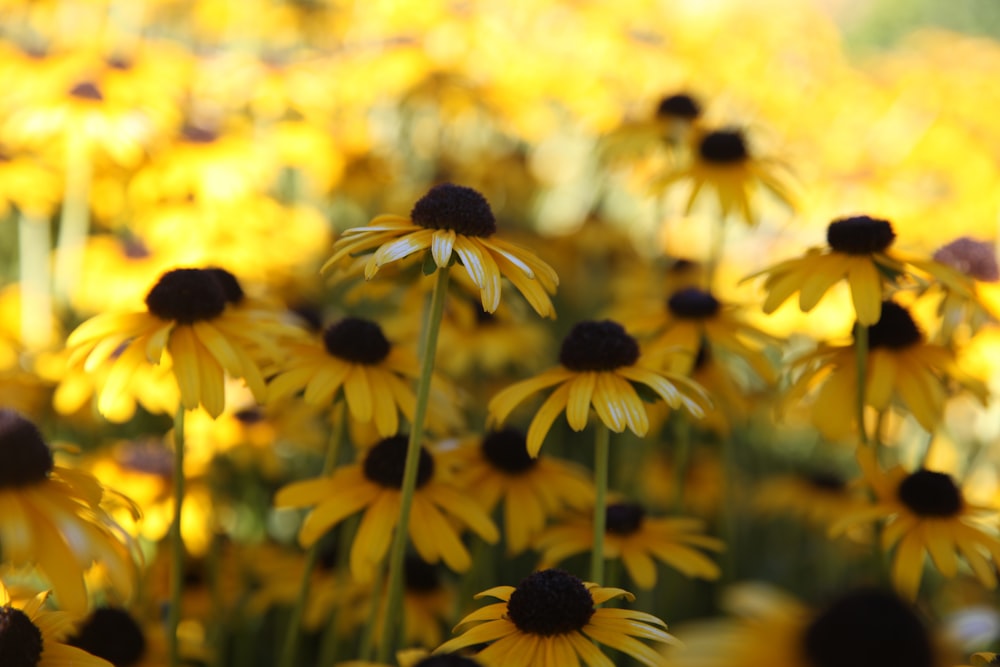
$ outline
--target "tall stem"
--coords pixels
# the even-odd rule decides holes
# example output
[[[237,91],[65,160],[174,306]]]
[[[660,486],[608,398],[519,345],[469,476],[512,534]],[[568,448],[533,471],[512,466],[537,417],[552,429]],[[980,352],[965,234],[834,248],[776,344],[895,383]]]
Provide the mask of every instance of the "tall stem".
[[[75,288],[82,269],[83,252],[90,226],[90,193],[92,177],[92,169],[89,139],[85,136],[85,128],[79,128],[67,138],[65,191],[57,239],[54,273],[54,288],[57,301],[62,307],[68,304],[71,291]]]
[[[604,540],[605,536],[610,439],[610,429],[602,422],[598,421],[595,439],[595,465],[594,469],[595,487],[594,527],[593,544],[591,555],[590,582],[601,583],[603,579]]]
[[[49,347],[52,342],[53,320],[53,311],[51,293],[51,243],[49,222],[47,218],[22,212],[19,217],[19,269],[21,278],[20,315],[21,338],[30,350],[40,350]]]
[[[170,600],[167,623],[168,655],[168,664],[172,667],[178,667],[180,663],[178,629],[181,617],[181,601],[183,589],[185,551],[181,527],[183,503],[185,492],[184,457],[184,426],[185,410],[183,405],[178,407],[174,424],[174,460],[173,481],[174,511],[171,535]]]
[[[397,630],[402,633],[403,620],[402,616],[403,570],[410,514],[415,490],[426,414],[429,399],[431,378],[434,369],[437,343],[446,298],[449,279],[449,267],[442,267],[436,273],[437,277],[429,307],[420,353],[421,369],[417,387],[415,412],[409,438],[400,498],[400,513],[389,558],[388,601],[384,629],[375,661],[384,663],[388,661]]]
[[[297,656],[301,626],[312,582],[312,574],[318,559],[319,551],[318,543],[314,543],[306,552],[299,588],[287,627],[279,664],[282,667],[294,667]],[[341,401],[335,405],[335,423],[331,432],[320,477],[326,477],[332,473],[339,458],[340,447],[346,428],[346,419]]]
[[[865,413],[868,355],[869,350],[868,339],[868,327],[856,322],[854,329],[854,341],[856,357],[856,373],[857,377],[856,400],[856,417],[860,443],[865,446],[870,445],[865,424]]]

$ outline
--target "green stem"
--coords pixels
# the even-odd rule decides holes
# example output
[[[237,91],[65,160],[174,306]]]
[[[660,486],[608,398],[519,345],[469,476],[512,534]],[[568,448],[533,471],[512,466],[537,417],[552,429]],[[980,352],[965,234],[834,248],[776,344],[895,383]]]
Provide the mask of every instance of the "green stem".
[[[178,629],[181,617],[181,603],[183,588],[185,551],[181,527],[183,503],[185,492],[184,457],[184,426],[185,410],[181,405],[177,411],[174,424],[174,460],[173,481],[174,511],[171,535],[170,600],[167,623],[168,655],[168,664],[172,667],[178,667],[180,663]]]
[[[868,339],[869,327],[856,323],[854,329],[854,341],[856,360],[857,385],[856,392],[856,417],[860,443],[865,446],[870,445],[865,424],[865,413],[868,355],[869,350]]]
[[[595,441],[595,464],[594,468],[595,488],[594,526],[593,543],[591,555],[590,581],[599,584],[603,581],[604,542],[606,526],[607,493],[610,443],[610,431],[605,423],[598,421]]]
[[[675,514],[680,514],[683,508],[684,494],[684,489],[690,462],[692,446],[691,423],[685,414],[677,411],[674,416],[677,421],[675,434],[677,439],[675,447],[674,468],[674,495],[671,505]]]
[[[89,201],[92,178],[92,168],[89,142],[85,136],[68,136],[67,143],[65,191],[57,239],[54,273],[54,288],[56,299],[61,306],[68,305],[71,292],[77,285],[82,268],[83,253],[89,231],[90,221],[90,205]],[[75,132],[83,133],[83,128]]]
[[[710,233],[712,237],[711,242],[710,255],[706,266],[705,283],[705,289],[711,293],[714,284],[718,268],[721,261],[724,248],[726,217],[720,216],[717,220]]]
[[[431,377],[434,369],[437,341],[443,314],[449,279],[449,266],[438,269],[420,352],[421,370],[418,379],[414,417],[409,438],[402,485],[400,493],[400,513],[389,558],[388,603],[384,628],[375,661],[384,663],[388,661],[397,629],[402,635],[403,627],[402,608],[404,559],[407,542],[409,521],[416,484],[426,413],[429,400]]]
[[[371,604],[361,640],[361,659],[366,661],[370,659],[377,632],[379,617],[382,610],[382,587],[385,582],[380,564],[378,577],[374,580],[371,592]],[[385,619],[382,628],[382,633],[377,650],[382,651],[382,645],[386,643],[386,637],[392,637],[384,623],[389,619]],[[385,663],[384,659],[377,662]],[[390,610],[386,609],[387,615]]]
[[[279,663],[280,667],[294,667],[297,656],[301,626],[312,583],[312,576],[319,554],[319,543],[314,543],[306,552],[299,588],[287,627]],[[339,458],[340,447],[346,428],[346,420],[341,401],[335,407],[335,423],[331,432],[322,470],[320,477],[326,477],[333,472]]]
[[[20,313],[20,323],[22,339],[27,347],[32,350],[46,349],[52,342],[53,320],[51,261],[50,263],[51,243],[49,221],[43,217],[38,217],[22,212],[18,220],[19,252],[19,267],[21,284]]]

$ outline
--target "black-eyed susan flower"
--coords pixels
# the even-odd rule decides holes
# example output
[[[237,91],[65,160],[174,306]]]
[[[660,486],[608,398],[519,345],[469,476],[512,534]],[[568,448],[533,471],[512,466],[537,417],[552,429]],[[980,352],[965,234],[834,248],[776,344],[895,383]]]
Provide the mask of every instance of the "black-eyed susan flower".
[[[826,529],[845,515],[866,506],[865,500],[857,487],[850,484],[839,474],[830,470],[819,469],[772,476],[760,482],[753,495],[754,508],[765,514],[778,514],[797,517],[814,526]]]
[[[380,215],[367,226],[348,229],[334,245],[334,253],[323,267],[324,271],[351,255],[373,252],[365,267],[365,279],[371,279],[382,266],[420,252],[429,251],[432,262],[439,268],[450,266],[453,260],[457,260],[480,291],[483,309],[492,313],[499,307],[502,277],[506,277],[521,292],[532,307],[543,317],[555,317],[555,312],[549,296],[557,290],[558,278],[554,270],[530,251],[495,237],[496,223],[488,202],[481,194],[471,188],[450,184],[442,184],[434,187],[414,205],[409,218],[397,215]]]
[[[277,338],[294,336],[291,327],[282,324],[270,314],[230,307],[230,296],[214,271],[184,267],[164,273],[146,296],[146,312],[101,314],[83,323],[68,338],[67,345],[71,352],[70,365],[82,362],[85,370],[91,371],[106,363],[111,366],[97,406],[103,411],[128,384],[138,366],[149,363],[160,363],[167,353],[180,391],[181,404],[190,411],[201,405],[213,416],[221,415],[225,402],[224,384],[225,374],[244,379],[258,401],[263,401],[266,394],[259,356],[262,351],[278,357],[274,342]]]
[[[162,634],[149,634],[136,618],[125,608],[112,606],[102,606],[95,609],[84,619],[66,642],[91,654],[106,660],[116,667],[150,667],[166,664],[165,644]]]
[[[735,212],[749,225],[756,225],[757,219],[752,206],[754,191],[758,186],[763,186],[788,206],[793,206],[792,189],[786,168],[778,161],[752,154],[745,131],[738,128],[722,128],[718,129],[696,128],[691,135],[692,146],[691,159],[685,164],[659,179],[655,185],[656,189],[663,189],[679,181],[690,181],[691,188],[685,210],[689,214],[703,189],[713,190],[724,218]]]
[[[997,319],[998,294],[1000,273],[993,244],[962,236],[933,252],[932,261],[952,269],[959,274],[952,280],[946,281],[940,280],[930,284],[928,290],[939,293],[937,312],[940,318],[939,340],[948,343],[955,333],[966,326],[968,334],[974,334],[988,323]]]
[[[292,483],[277,492],[274,505],[279,508],[313,507],[299,530],[299,543],[308,547],[348,516],[363,510],[363,515],[350,552],[350,571],[357,580],[370,581],[388,551],[393,532],[397,527],[407,442],[403,435],[382,440],[366,452],[362,462],[340,467],[331,476]],[[456,524],[470,529],[489,543],[500,539],[496,527],[482,509],[466,497],[461,490],[445,481],[433,454],[421,446],[417,479],[408,531],[414,547],[424,560],[434,564],[442,560],[454,571],[466,571],[471,565],[470,555],[460,539]]]
[[[717,564],[700,550],[721,551],[724,547],[722,540],[703,534],[704,523],[701,519],[678,517],[650,517],[642,505],[632,502],[613,502],[606,507],[604,555],[610,559],[620,559],[628,575],[640,589],[652,589],[657,582],[656,561],[663,562],[686,576],[714,580],[722,573]],[[592,548],[593,534],[592,516],[581,516],[569,518],[546,530],[535,542],[534,547],[541,552],[543,566],[555,565],[576,554],[587,552]]]
[[[982,382],[967,375],[956,366],[954,352],[947,347],[925,342],[923,334],[906,308],[892,301],[886,301],[880,306],[881,316],[868,330],[868,347],[865,392],[865,404],[883,412],[895,402],[902,404],[926,431],[934,431],[941,420],[949,388],[947,381],[952,381],[982,401],[986,401],[987,391]],[[802,371],[788,391],[786,402],[793,405],[813,393],[812,422],[827,438],[838,439],[847,436],[856,422],[854,407],[857,403],[857,378],[856,351],[854,346],[823,345],[816,351],[793,362],[793,368]]]
[[[586,583],[562,570],[549,569],[536,572],[524,578],[517,586],[498,586],[479,593],[476,597],[492,597],[500,600],[468,615],[459,622],[457,629],[469,626],[462,635],[445,642],[434,653],[447,653],[482,644],[489,644],[475,655],[486,665],[514,667],[571,667],[580,665],[580,660],[592,666],[613,664],[591,640],[620,651],[651,667],[662,664],[662,658],[657,651],[637,639],[642,638],[666,644],[678,643],[660,619],[648,613],[622,608],[598,607],[613,598],[634,599],[629,592],[616,588],[606,588],[593,583]]]
[[[764,286],[768,293],[763,305],[764,313],[772,313],[795,293],[799,293],[799,306],[803,312],[809,312],[816,306],[829,289],[843,279],[848,282],[858,323],[869,327],[878,321],[887,286],[899,283],[901,277],[908,273],[913,274],[918,267],[953,282],[954,271],[943,272],[933,263],[922,262],[891,250],[896,237],[890,221],[863,215],[835,219],[827,228],[827,248],[811,248],[803,257],[783,261],[750,277],[767,276]]]
[[[593,484],[586,470],[574,464],[546,456],[531,457],[527,452],[524,432],[511,428],[504,428],[467,440],[451,451],[442,452],[439,458],[443,464],[454,467],[457,482],[488,512],[492,512],[503,501],[503,530],[508,554],[518,554],[528,548],[530,541],[542,531],[548,519],[568,507],[581,510],[591,507],[594,501]]]
[[[831,533],[836,534],[855,524],[885,520],[881,535],[881,547],[887,551],[895,548],[892,567],[892,577],[895,587],[908,599],[916,599],[924,569],[925,559],[928,554],[937,569],[944,577],[953,578],[958,574],[960,561],[967,563],[982,585],[993,590],[997,584],[996,566],[1000,561],[1000,541],[995,530],[985,525],[988,519],[995,521],[995,510],[969,503],[964,497],[961,489],[949,474],[924,468],[911,472],[898,465],[884,471],[879,466],[873,449],[861,447],[857,456],[865,481],[874,493],[874,502],[845,515],[831,527]]]
[[[586,321],[576,324],[563,341],[560,353],[560,366],[547,370],[535,377],[509,386],[493,397],[488,407],[492,420],[502,423],[519,403],[535,392],[555,386],[532,420],[527,435],[527,446],[530,456],[537,456],[545,436],[558,415],[565,411],[568,423],[573,430],[580,431],[586,427],[591,406],[608,429],[621,433],[627,427],[637,435],[644,436],[649,429],[649,418],[641,398],[636,390],[636,385],[645,386],[673,408],[683,407],[694,416],[702,417],[712,404],[706,393],[695,383],[681,375],[659,370],[657,366],[641,358],[638,343],[617,322],[605,321]]]
[[[288,357],[269,384],[268,399],[272,403],[304,389],[303,400],[312,405],[329,405],[340,399],[345,399],[351,417],[360,423],[372,423],[382,438],[394,435],[399,431],[399,415],[400,411],[412,424],[416,402],[413,384],[420,372],[419,362],[414,352],[402,346],[390,343],[377,322],[349,316],[324,329],[321,346],[307,341],[287,347]],[[453,425],[460,417],[447,407],[454,405],[454,395],[445,400],[446,393],[443,387],[438,389],[441,395],[431,406],[432,423]]]
[[[7,587],[0,581],[0,658],[6,667],[65,667],[69,665],[76,667],[118,667],[101,658],[90,654],[82,649],[67,644],[66,637],[74,630],[75,618],[67,611],[47,611],[42,609],[49,595],[44,591],[19,607],[13,604]]]
[[[3,561],[16,567],[36,565],[51,584],[62,607],[81,613],[89,604],[84,574],[94,563],[104,563],[115,590],[127,597],[131,595],[137,575],[132,542],[100,506],[103,488],[95,478],[86,473],[54,465],[51,451],[34,424],[12,410],[0,409],[0,545]]]
[[[728,592],[724,603],[735,616],[710,625],[689,628],[684,637],[684,647],[670,653],[664,662],[671,667],[832,667],[884,667],[888,665],[905,665],[909,667],[949,667],[948,656],[942,641],[913,606],[891,592],[873,588],[854,589],[840,595],[819,609],[811,609],[789,596],[762,586],[746,584]]]

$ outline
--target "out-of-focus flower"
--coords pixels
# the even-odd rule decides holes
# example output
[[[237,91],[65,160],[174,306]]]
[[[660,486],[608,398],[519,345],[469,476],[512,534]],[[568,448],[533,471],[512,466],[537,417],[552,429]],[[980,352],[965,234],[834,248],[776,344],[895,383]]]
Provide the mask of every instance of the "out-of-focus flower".
[[[952,281],[931,283],[928,289],[941,293],[937,313],[941,319],[939,335],[942,342],[949,342],[964,325],[972,336],[988,323],[997,321],[1000,304],[1000,272],[993,244],[966,237],[961,237],[939,248],[933,255],[933,260],[953,269],[962,276]],[[965,283],[972,281],[971,288]]]
[[[826,529],[845,515],[866,506],[865,500],[857,488],[835,473],[827,471],[818,471],[775,475],[763,480],[757,487],[753,497],[754,507],[764,513],[797,517],[816,527]]]
[[[73,634],[66,641],[69,645],[77,647],[97,657],[105,659],[115,667],[156,667],[167,663],[167,648],[164,634],[155,624],[147,623],[144,627],[137,618],[124,608],[111,606],[101,606],[93,610],[79,625]]]

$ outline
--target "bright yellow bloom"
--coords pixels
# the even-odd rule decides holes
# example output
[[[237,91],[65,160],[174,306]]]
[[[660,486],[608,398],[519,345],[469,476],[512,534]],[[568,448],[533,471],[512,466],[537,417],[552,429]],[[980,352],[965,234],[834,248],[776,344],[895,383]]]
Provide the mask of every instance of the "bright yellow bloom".
[[[419,252],[430,251],[432,261],[437,268],[447,267],[455,260],[459,261],[472,281],[480,290],[483,309],[492,314],[500,304],[501,280],[505,276],[520,291],[539,315],[554,318],[555,312],[548,294],[554,293],[558,284],[558,277],[553,269],[528,250],[493,237],[496,231],[496,223],[490,206],[483,196],[470,188],[449,184],[443,184],[434,187],[415,204],[409,218],[397,215],[380,215],[367,226],[350,229],[334,244],[334,254],[323,266],[323,272],[351,255],[375,251],[365,266],[365,279],[371,279],[382,266]]]

